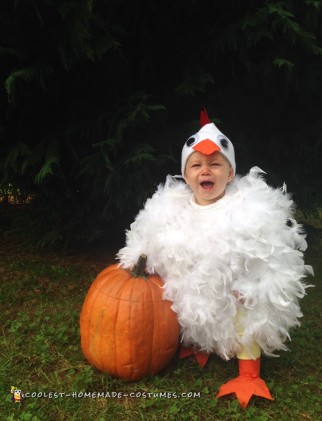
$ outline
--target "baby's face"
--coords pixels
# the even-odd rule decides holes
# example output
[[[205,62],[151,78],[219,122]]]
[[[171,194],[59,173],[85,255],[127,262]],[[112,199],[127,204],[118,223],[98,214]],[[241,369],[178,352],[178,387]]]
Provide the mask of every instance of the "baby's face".
[[[232,167],[228,161],[220,152],[216,152],[210,155],[206,155],[199,152],[193,152],[190,156],[187,162],[185,170],[185,181],[191,188],[195,196],[196,203],[203,205],[207,205],[215,202],[224,196],[227,183],[231,182],[234,176]]]

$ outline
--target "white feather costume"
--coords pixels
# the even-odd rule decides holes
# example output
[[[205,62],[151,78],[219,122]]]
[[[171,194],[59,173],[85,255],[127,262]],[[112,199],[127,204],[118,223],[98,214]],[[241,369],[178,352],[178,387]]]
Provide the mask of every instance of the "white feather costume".
[[[292,201],[284,189],[274,189],[268,186],[260,174],[264,172],[255,166],[246,177],[237,177],[227,186],[225,196],[216,202],[206,206],[197,205],[190,189],[185,183],[168,176],[165,185],[160,185],[153,197],[146,202],[144,209],[140,211],[127,234],[126,246],[117,254],[121,267],[128,268],[134,265],[141,254],[148,254],[147,269],[149,273],[158,273],[164,280],[164,298],[171,300],[182,330],[182,339],[185,346],[192,346],[208,352],[214,352],[227,360],[239,353],[242,343],[246,348],[256,341],[266,355],[270,355],[277,350],[286,350],[285,342],[291,328],[299,324],[298,320],[302,315],[298,302],[305,294],[306,285],[303,280],[307,273],[312,273],[312,268],[304,264],[303,253],[307,246],[302,230],[293,217],[294,209]],[[240,306],[243,310],[242,326],[243,336],[238,335],[236,328],[236,316]],[[244,305],[237,300],[235,290],[244,298]]]

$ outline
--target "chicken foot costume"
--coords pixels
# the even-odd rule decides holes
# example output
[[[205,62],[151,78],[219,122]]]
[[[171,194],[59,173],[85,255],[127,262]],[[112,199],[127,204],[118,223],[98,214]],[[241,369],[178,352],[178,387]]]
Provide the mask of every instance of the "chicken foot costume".
[[[237,356],[239,363],[239,376],[220,387],[218,397],[235,392],[241,405],[246,407],[252,394],[272,399],[265,383],[260,377],[260,358],[261,352],[272,357],[277,350],[286,350],[285,341],[290,338],[289,330],[300,324],[299,319],[302,315],[298,302],[305,294],[306,285],[303,280],[308,273],[313,274],[312,268],[304,264],[303,253],[307,246],[301,226],[294,220],[294,205],[285,188],[275,189],[267,185],[262,176],[263,171],[256,166],[244,177],[237,176],[233,144],[202,112],[201,117],[201,130],[188,139],[182,150],[181,170],[184,178],[186,162],[194,151],[207,155],[217,151],[227,159],[233,170],[234,178],[226,187],[224,196],[209,205],[198,205],[189,186],[169,175],[164,185],[160,185],[155,193],[146,203],[127,232],[125,247],[120,250],[117,256],[122,267],[131,268],[141,254],[148,254],[147,272],[157,273],[164,279],[164,298],[173,302],[172,308],[177,314],[181,329],[182,342],[181,357],[194,354],[199,364],[204,367],[210,353],[214,352],[226,361]]]

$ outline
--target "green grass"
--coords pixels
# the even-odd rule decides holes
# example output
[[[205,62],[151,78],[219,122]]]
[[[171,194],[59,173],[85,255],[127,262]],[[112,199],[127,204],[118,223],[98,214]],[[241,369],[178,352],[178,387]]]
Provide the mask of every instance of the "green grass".
[[[321,352],[322,332],[321,313],[322,286],[321,231],[311,229],[311,250],[307,255],[307,264],[313,264],[316,274],[312,282],[316,285],[301,302],[305,316],[301,328],[292,332],[291,352],[283,352],[279,358],[262,358],[262,376],[266,381],[274,398],[273,402],[254,397],[246,411],[241,409],[235,399],[231,397],[216,400],[215,395],[220,385],[237,374],[237,364],[235,360],[226,363],[213,355],[203,370],[191,359],[179,360],[175,358],[171,365],[160,375],[131,383],[112,378],[90,366],[84,358],[80,348],[79,325],[79,315],[85,295],[96,273],[112,262],[108,253],[97,261],[82,254],[71,259],[53,253],[22,250],[19,246],[2,240],[0,244],[0,319],[1,323],[0,352],[0,420],[85,420],[230,420],[250,420],[255,421],[278,420],[315,421],[321,419],[322,393]],[[13,384],[25,393],[46,393],[47,397],[27,398],[20,404],[14,404],[11,400],[10,388]],[[79,394],[91,392],[110,394],[110,397],[90,397],[56,396],[60,393],[71,394]],[[186,398],[178,395],[191,392],[200,396]]]

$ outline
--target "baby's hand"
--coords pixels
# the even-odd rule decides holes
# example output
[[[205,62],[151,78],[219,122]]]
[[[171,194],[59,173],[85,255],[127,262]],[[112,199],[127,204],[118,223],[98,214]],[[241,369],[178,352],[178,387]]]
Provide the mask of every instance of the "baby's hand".
[[[237,290],[233,290],[232,293],[235,298],[237,298],[238,302],[241,302],[239,303],[243,304],[245,303],[245,299],[243,295],[238,291]]]

